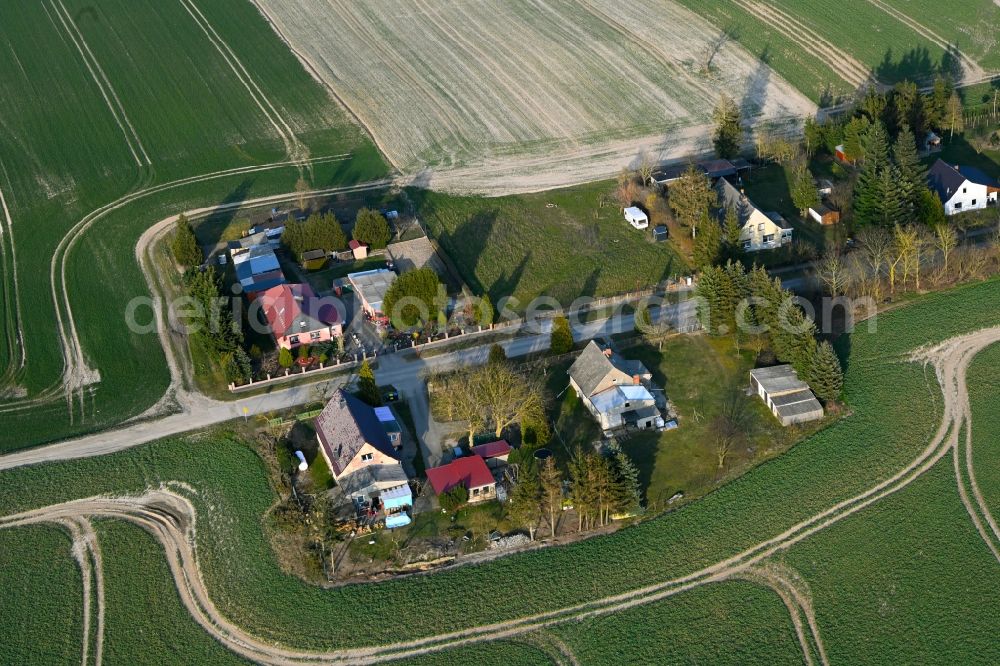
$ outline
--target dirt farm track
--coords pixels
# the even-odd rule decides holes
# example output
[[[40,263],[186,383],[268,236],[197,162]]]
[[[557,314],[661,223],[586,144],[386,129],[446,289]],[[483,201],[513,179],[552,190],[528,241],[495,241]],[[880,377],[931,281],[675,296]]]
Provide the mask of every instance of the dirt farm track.
[[[608,176],[636,161],[643,152],[658,160],[708,149],[705,126],[722,90],[741,104],[747,117],[788,122],[816,111],[810,101],[738,44],[727,41],[713,58],[708,72],[702,65],[720,30],[676,3],[658,0],[654,11],[644,4],[624,4],[610,0],[512,0],[508,2],[409,0],[386,3],[379,0],[253,0],[306,68],[347,107],[398,169],[438,188],[482,191],[544,189]]]

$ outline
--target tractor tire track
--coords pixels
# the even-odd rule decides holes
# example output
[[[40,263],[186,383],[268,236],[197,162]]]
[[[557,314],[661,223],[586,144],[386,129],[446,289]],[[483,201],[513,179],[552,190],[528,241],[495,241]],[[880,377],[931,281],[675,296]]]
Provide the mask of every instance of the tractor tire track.
[[[64,366],[63,377],[76,378],[75,388],[79,388],[81,380],[93,376],[79,369],[86,367],[70,302],[66,296],[68,289],[66,258],[77,242],[91,226],[107,215],[143,198],[180,187],[232,176],[244,175],[291,166],[299,166],[297,162],[291,160],[262,165],[233,168],[185,178],[131,192],[89,213],[70,229],[57,246],[50,264],[50,280],[52,297],[55,304],[57,329],[63,349]],[[57,400],[64,392],[64,383],[58,382],[28,399],[0,404],[0,413],[18,411]],[[309,160],[309,165],[349,160],[352,154],[347,153]]]
[[[790,614],[807,665],[812,666],[815,662],[813,651],[815,647],[819,662],[825,666],[829,664],[814,612],[811,595],[805,587],[805,582],[795,573],[773,563],[750,568],[735,577],[769,587],[780,597]],[[805,635],[807,627],[811,636]]]
[[[619,594],[525,617],[391,644],[326,652],[294,650],[262,641],[230,623],[214,606],[205,587],[195,553],[195,509],[188,499],[164,490],[150,491],[138,498],[93,498],[74,501],[0,518],[0,529],[85,516],[115,517],[129,520],[149,530],[164,545],[166,556],[183,602],[197,622],[224,645],[241,655],[267,664],[358,663],[377,663],[444,650],[452,647],[519,636],[573,620],[600,616],[657,601],[697,587],[760,571],[758,565],[769,557],[903,489],[920,477],[957,446],[962,424],[970,418],[965,370],[979,351],[1000,340],[1000,326],[952,339],[912,357],[934,365],[944,399],[942,422],[928,446],[913,461],[890,478],[795,525],[775,537],[686,576]],[[810,624],[809,599],[791,583],[780,585],[796,606],[802,609],[823,662],[825,655],[814,618]]]

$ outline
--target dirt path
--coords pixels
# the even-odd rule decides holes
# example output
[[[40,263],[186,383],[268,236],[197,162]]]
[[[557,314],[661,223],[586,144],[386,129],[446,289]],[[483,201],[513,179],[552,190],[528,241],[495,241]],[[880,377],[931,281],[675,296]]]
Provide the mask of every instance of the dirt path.
[[[740,7],[772,27],[781,34],[799,46],[806,52],[815,54],[823,60],[843,79],[853,87],[858,87],[870,78],[870,69],[858,60],[829,41],[800,21],[774,7],[751,0],[745,0],[737,3]]]
[[[800,644],[807,666],[812,666],[815,662],[813,654],[813,645],[818,654],[819,662],[825,666],[829,664],[814,612],[811,595],[805,582],[797,573],[775,563],[749,568],[735,577],[768,586],[780,597],[788,610]],[[807,627],[811,636],[805,635]]]
[[[46,522],[57,522],[95,516],[124,518],[147,529],[163,544],[166,556],[184,605],[203,628],[230,649],[247,658],[269,664],[350,663],[378,663],[473,643],[515,637],[576,619],[601,616],[667,598],[687,590],[736,577],[763,576],[770,579],[805,618],[823,663],[827,661],[808,597],[790,578],[763,564],[771,556],[905,488],[958,446],[960,431],[971,423],[965,371],[977,352],[1000,341],[1000,326],[955,338],[912,357],[934,366],[945,401],[941,425],[927,447],[907,466],[888,479],[797,524],[778,535],[725,560],[685,576],[616,595],[526,617],[392,644],[327,652],[300,651],[277,646],[251,636],[228,621],[216,609],[203,582],[193,545],[195,541],[195,509],[188,499],[168,490],[153,490],[140,497],[83,499],[0,518],[0,529]]]

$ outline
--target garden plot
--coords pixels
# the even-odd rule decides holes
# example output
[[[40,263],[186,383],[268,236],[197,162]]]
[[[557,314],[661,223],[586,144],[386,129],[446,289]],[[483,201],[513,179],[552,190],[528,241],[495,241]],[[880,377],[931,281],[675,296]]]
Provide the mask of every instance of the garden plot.
[[[258,6],[313,74],[323,81],[365,127],[392,162],[404,172],[423,173],[425,182],[450,188],[493,191],[539,189],[605,176],[630,163],[644,150],[657,160],[707,149],[705,126],[721,92],[735,96],[750,116],[772,119],[799,118],[815,110],[812,103],[736,43],[724,43],[706,72],[703,60],[721,31],[691,12],[668,0],[630,9],[610,0],[513,0],[509,2],[414,0],[386,3],[375,0],[284,1],[256,0]]]

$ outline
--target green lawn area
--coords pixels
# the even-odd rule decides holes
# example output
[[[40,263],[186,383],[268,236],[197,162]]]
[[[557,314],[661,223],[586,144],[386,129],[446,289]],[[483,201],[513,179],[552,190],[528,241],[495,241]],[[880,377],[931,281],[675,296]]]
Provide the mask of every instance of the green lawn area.
[[[646,494],[646,504],[653,511],[664,510],[667,500],[677,492],[683,492],[686,501],[701,496],[760,462],[778,455],[792,445],[819,429],[817,425],[783,428],[759,400],[750,399],[752,422],[748,442],[728,454],[724,468],[720,469],[711,430],[711,420],[718,415],[729,391],[742,391],[749,381],[748,372],[753,366],[753,352],[745,349],[738,352],[730,339],[698,335],[676,337],[664,342],[662,352],[645,344],[623,350],[623,357],[640,359],[653,373],[654,382],[665,389],[678,414],[679,429],[662,432],[643,432],[625,441],[622,446],[640,468],[640,479]]]
[[[950,140],[946,133],[942,140],[943,145],[942,150],[925,158],[924,163],[930,166],[939,158],[951,164],[958,164],[964,166],[973,166],[996,178],[1000,178],[1000,151],[986,150],[980,153],[960,135]]]
[[[386,257],[369,257],[363,260],[339,262],[335,262],[318,271],[304,271],[307,279],[317,294],[323,294],[331,292],[334,281],[345,277],[351,273],[382,268],[386,266]]]
[[[421,220],[451,259],[466,283],[477,293],[487,292],[495,303],[503,296],[515,296],[519,302],[513,309],[522,310],[533,298],[545,294],[567,305],[580,296],[602,296],[647,287],[688,269],[667,243],[653,243],[650,232],[634,230],[625,221],[617,205],[609,199],[614,183],[606,181],[543,193],[493,198],[458,197],[419,190],[408,190]]]

